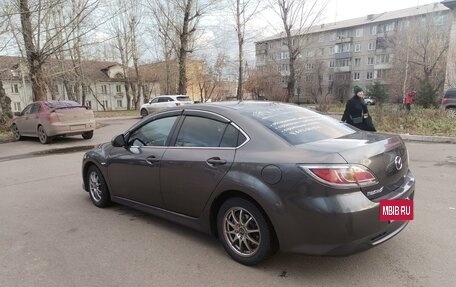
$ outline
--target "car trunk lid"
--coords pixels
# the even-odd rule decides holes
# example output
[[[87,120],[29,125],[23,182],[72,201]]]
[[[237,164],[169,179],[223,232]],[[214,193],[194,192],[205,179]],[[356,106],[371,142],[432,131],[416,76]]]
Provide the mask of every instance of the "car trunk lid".
[[[375,133],[368,133],[361,132],[338,138],[318,141],[298,146],[300,148],[331,152],[336,152],[345,159],[348,164],[360,164],[366,167],[374,173],[377,178],[379,183],[374,185],[360,188],[361,190],[369,199],[373,199],[384,196],[400,187],[403,183],[408,170],[408,155],[405,144],[399,136],[386,135]]]
[[[70,124],[77,123],[85,123],[94,119],[93,111],[89,110],[84,107],[67,107],[65,108],[60,108],[54,109],[54,113],[57,115],[58,119],[61,123],[66,123]]]

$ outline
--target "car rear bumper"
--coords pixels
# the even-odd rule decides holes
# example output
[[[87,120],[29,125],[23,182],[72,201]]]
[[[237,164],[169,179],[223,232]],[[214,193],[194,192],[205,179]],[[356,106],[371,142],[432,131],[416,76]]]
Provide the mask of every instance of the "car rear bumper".
[[[67,135],[76,135],[95,130],[96,126],[95,120],[91,120],[93,121],[70,123],[62,123],[60,122],[51,124],[46,127],[46,132],[48,136]]]
[[[388,222],[379,220],[379,202],[374,202],[368,199],[360,190],[359,192],[320,197],[309,197],[304,195],[300,198],[295,198],[287,203],[285,208],[292,211],[285,215],[281,215],[280,219],[274,218],[273,222],[278,236],[280,247],[283,251],[317,255],[348,255],[365,250],[380,244],[390,239],[402,231],[408,223],[407,221],[398,221]],[[381,199],[408,199],[413,200],[415,187],[415,180],[410,171],[405,177],[404,184],[386,198]],[[278,225],[277,220],[284,223]]]

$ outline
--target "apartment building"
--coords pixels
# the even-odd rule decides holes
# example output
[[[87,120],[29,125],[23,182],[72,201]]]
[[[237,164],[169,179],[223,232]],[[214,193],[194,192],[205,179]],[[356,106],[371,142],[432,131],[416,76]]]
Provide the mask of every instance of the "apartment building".
[[[310,27],[304,35],[294,34],[293,39],[293,45],[300,41],[302,48],[296,63],[297,81],[294,102],[312,102],[312,98],[316,96],[316,91],[319,87],[320,94],[327,95],[341,101],[350,97],[354,86],[358,85],[365,88],[377,81],[381,82],[387,86],[391,80],[392,61],[394,57],[394,51],[390,41],[393,35],[416,23],[417,19],[422,21],[431,19],[437,27],[441,26],[443,31],[450,31],[444,28],[451,24],[451,16],[448,8],[439,3],[435,3],[385,13],[368,15],[364,17]],[[288,46],[282,33],[256,43],[256,68],[261,71],[265,71],[278,74],[282,85],[285,89],[289,73],[289,59]],[[422,29],[426,29],[424,23]]]

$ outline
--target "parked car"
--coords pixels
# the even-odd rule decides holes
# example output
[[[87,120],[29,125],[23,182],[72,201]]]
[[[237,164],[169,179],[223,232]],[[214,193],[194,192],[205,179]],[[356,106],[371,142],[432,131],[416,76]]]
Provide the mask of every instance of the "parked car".
[[[96,207],[107,207],[112,201],[156,215],[217,236],[228,254],[235,260],[246,265],[256,264],[270,256],[279,248],[285,251],[322,255],[347,255],[379,245],[397,235],[407,225],[407,221],[379,221],[379,201],[385,199],[414,199],[415,180],[409,168],[406,146],[399,136],[365,132],[326,116],[295,105],[269,102],[228,102],[178,107],[151,115],[137,123],[124,133],[116,136],[112,140],[86,153],[83,158],[82,171],[84,187]]]
[[[456,117],[456,90],[455,88],[451,88],[447,90],[441,100],[441,108],[446,111],[447,111],[447,114],[452,117]]]
[[[365,104],[368,105],[375,105],[376,102],[374,98],[369,97],[365,97],[364,100]]]
[[[33,137],[38,137],[42,144],[47,144],[51,142],[54,137],[61,136],[81,135],[85,139],[92,139],[95,128],[95,120],[93,111],[73,101],[37,101],[26,106],[22,112],[16,112],[12,124],[11,129],[16,140],[21,140],[24,136]]]
[[[178,106],[182,105],[193,104],[193,102],[188,96],[182,95],[165,95],[161,96],[158,96],[152,99],[147,103],[142,105],[140,108],[140,116],[144,117],[151,113],[169,108]]]

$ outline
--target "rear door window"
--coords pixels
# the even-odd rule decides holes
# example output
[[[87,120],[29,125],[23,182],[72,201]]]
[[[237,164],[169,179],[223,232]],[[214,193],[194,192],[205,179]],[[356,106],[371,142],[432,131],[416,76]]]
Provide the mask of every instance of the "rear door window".
[[[445,96],[445,98],[456,99],[456,89],[449,89],[445,94],[444,98]]]
[[[36,103],[34,105],[33,103],[30,113],[32,114],[39,113],[40,109],[40,104]]]
[[[218,147],[221,145],[222,139],[225,133],[226,128],[228,127],[228,123],[224,123],[211,119],[201,117],[193,116],[187,116],[184,121],[181,127],[176,141],[175,146],[190,147]],[[230,144],[234,135],[227,135],[227,136],[225,145]]]

